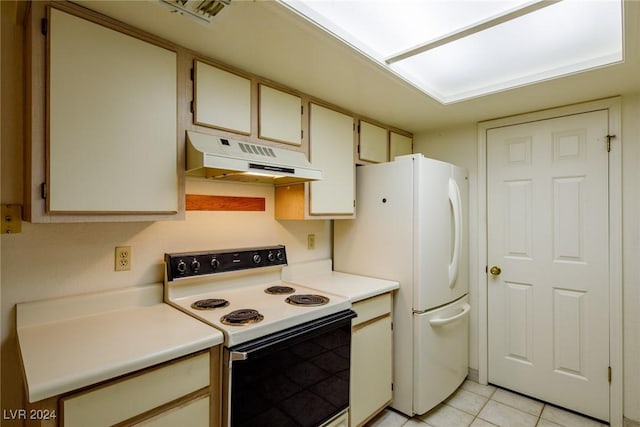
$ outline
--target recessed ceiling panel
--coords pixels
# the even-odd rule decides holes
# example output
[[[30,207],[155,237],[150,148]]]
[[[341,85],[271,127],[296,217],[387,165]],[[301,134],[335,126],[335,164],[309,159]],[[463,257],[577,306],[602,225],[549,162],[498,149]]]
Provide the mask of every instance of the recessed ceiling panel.
[[[413,0],[352,0],[332,1],[282,0],[287,5],[439,101],[445,104],[615,63],[623,60],[622,5],[621,0],[564,0],[556,3],[546,2],[545,7],[452,41],[388,64],[386,59],[415,47],[455,33],[537,2],[526,1],[442,0],[421,1]]]
[[[314,22],[361,50],[380,60],[430,40],[441,37],[477,23],[489,17],[501,14],[521,5],[530,3],[530,0],[435,0],[284,0],[284,2]]]

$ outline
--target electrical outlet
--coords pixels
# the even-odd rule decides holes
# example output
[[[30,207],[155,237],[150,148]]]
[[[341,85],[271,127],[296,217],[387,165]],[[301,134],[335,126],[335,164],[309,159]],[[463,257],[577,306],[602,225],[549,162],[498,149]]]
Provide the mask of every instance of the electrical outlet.
[[[308,234],[307,239],[308,246],[307,244],[307,246],[309,250],[311,250],[315,248],[315,234]]]
[[[115,248],[115,271],[127,271],[131,270],[131,246],[121,246]]]

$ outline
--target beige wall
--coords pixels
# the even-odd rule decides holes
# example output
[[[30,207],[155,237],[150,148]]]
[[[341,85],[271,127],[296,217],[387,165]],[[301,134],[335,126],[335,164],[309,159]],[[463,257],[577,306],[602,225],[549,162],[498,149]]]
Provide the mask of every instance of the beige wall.
[[[0,94],[2,117],[1,135],[0,154],[1,163],[0,170],[1,175],[0,185],[1,203],[20,203],[22,199],[22,168],[18,165],[22,164],[22,145],[16,142],[22,140],[23,112],[22,93],[23,89],[22,80],[22,28],[16,24],[18,17],[18,4],[13,2],[0,2],[1,66],[1,85]],[[0,254],[0,271],[4,273],[7,263],[3,260],[7,253],[6,246],[7,239],[15,236],[1,235],[0,242],[3,250]],[[0,379],[12,375],[16,368],[0,360]],[[5,389],[3,380],[0,395],[2,399],[10,398],[18,393]],[[8,326],[10,319],[2,313],[0,317],[0,326],[3,330]],[[0,287],[0,306],[7,301],[4,291],[4,287]],[[20,405],[10,407],[18,409],[24,407]],[[3,281],[3,275],[0,275],[0,285]],[[2,409],[7,408],[2,404]],[[4,354],[4,344],[2,348]]]
[[[290,263],[331,257],[330,221],[278,222],[273,219],[273,187],[261,185],[220,184],[204,181],[188,181],[188,191],[198,194],[227,194],[266,197],[266,212],[188,212],[184,221],[145,223],[69,224],[37,224],[23,223],[23,233],[3,237],[2,302],[2,407],[9,409],[22,408],[20,367],[16,349],[15,328],[15,304],[19,302],[144,284],[163,281],[162,259],[164,252],[172,252],[280,244],[286,244]],[[130,245],[132,249],[132,270],[128,272],[113,272],[114,248],[118,245]],[[316,250],[306,250],[307,233],[316,233]]]
[[[622,148],[623,156],[622,172],[623,200],[623,299],[624,379],[624,416],[640,422],[640,261],[640,159],[640,94],[623,98],[622,126],[624,139]]]
[[[24,301],[145,284],[160,281],[162,277],[162,256],[164,252],[282,243],[286,244],[291,262],[325,258],[331,255],[330,226],[329,221],[281,222],[273,220],[273,188],[268,186],[216,183],[190,179],[187,184],[187,192],[203,194],[223,194],[265,197],[267,210],[263,212],[232,212],[228,213],[188,212],[184,221],[147,223],[69,224],[23,224],[22,234],[1,236],[0,274],[1,388],[2,410],[23,408],[20,370],[15,337],[15,304]],[[623,110],[624,155],[623,159],[624,295],[625,416],[640,421],[640,282],[640,167],[640,96],[624,97]],[[2,203],[22,203],[23,179],[23,123],[21,27],[16,24],[16,4],[1,0],[2,64],[1,108],[2,112],[0,168]],[[473,254],[477,253],[477,224],[478,215],[477,190],[476,125],[470,124],[453,128],[415,135],[415,150],[431,157],[455,163],[468,168],[470,178],[470,263],[471,273],[470,294],[473,307],[477,307],[477,272],[480,267]],[[113,258],[115,245],[131,245],[133,257],[131,272],[113,272]],[[478,369],[478,325],[476,312],[471,321],[471,368]],[[306,250],[307,233],[316,233],[316,250]]]
[[[624,96],[622,105],[623,155],[623,273],[624,312],[623,317],[624,329],[624,417],[633,420],[640,420],[640,264],[640,184],[640,99],[640,95]],[[450,129],[445,129],[414,135],[414,151],[423,153],[427,156],[461,165],[468,169],[470,178],[470,275],[470,296],[472,307],[477,307],[478,297],[478,277],[484,267],[479,265],[473,254],[477,254],[477,243],[478,218],[482,216],[478,210],[477,165],[477,129],[475,124],[469,124]],[[477,311],[471,316],[470,327],[470,368],[478,369],[478,315]]]
[[[164,252],[242,247],[258,245],[286,244],[290,263],[331,257],[331,225],[329,221],[275,221],[273,210],[273,185],[219,183],[200,179],[188,179],[187,193],[263,197],[266,201],[266,212],[188,212],[184,221],[120,223],[38,224],[23,223],[23,233],[2,236],[1,303],[1,406],[4,410],[24,408],[22,382],[15,333],[15,304],[19,302],[140,285],[163,281],[162,261]],[[15,4],[2,1],[2,8],[2,195],[1,203],[22,203],[23,173],[22,135],[23,115],[21,49],[21,28],[10,19],[11,13],[15,18]],[[130,245],[132,249],[132,270],[127,272],[113,272],[114,248],[118,245]],[[306,249],[308,233],[316,234],[316,246],[314,250]],[[3,419],[2,425],[18,425]]]

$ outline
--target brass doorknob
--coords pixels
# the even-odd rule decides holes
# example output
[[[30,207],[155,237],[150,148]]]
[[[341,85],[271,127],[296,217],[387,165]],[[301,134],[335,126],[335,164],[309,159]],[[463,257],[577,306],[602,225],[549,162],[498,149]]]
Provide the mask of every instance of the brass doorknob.
[[[501,269],[497,266],[492,266],[489,271],[492,275],[497,276],[501,274]]]

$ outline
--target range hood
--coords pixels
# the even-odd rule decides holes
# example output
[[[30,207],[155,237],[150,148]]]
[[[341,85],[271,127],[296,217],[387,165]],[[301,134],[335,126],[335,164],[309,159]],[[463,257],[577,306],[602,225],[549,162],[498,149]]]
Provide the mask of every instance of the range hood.
[[[229,139],[224,137],[190,131],[187,131],[187,175],[219,179],[249,182],[269,183],[278,185],[297,183],[322,179],[322,172],[311,165],[302,152],[295,151]]]

